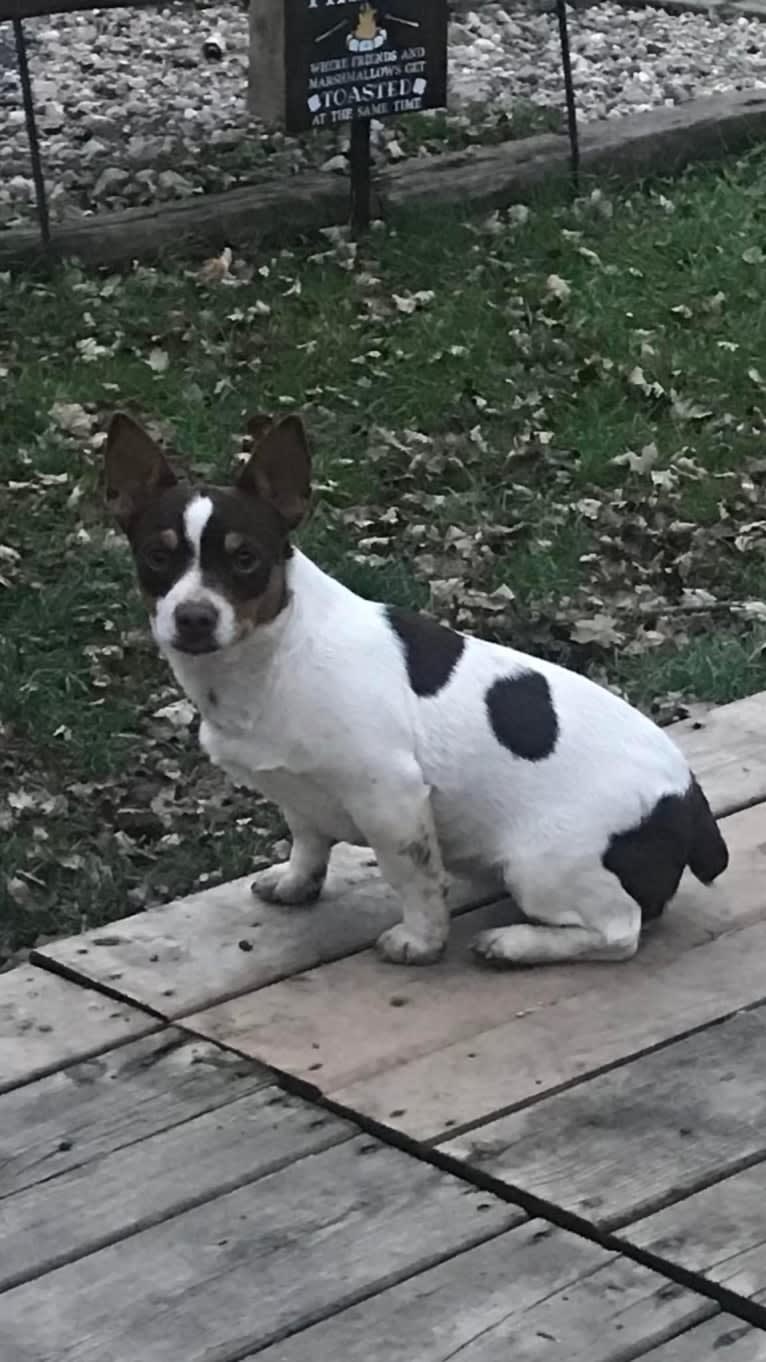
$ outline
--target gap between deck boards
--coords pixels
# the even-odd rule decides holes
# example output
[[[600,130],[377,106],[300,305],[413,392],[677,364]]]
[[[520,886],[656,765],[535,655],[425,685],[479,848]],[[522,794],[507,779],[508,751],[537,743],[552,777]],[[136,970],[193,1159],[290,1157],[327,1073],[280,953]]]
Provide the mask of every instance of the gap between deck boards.
[[[273,1077],[274,1083],[285,1091],[299,1096],[317,1108],[349,1122],[387,1146],[398,1149],[412,1157],[523,1210],[532,1218],[539,1218],[651,1270],[682,1287],[710,1299],[724,1311],[762,1330],[766,1330],[766,1303],[761,1304],[647,1249],[643,1249],[624,1239],[618,1232],[603,1230],[587,1219],[514,1184],[505,1182],[446,1153],[427,1142],[413,1138],[355,1109],[326,1097],[313,1084],[268,1065],[262,1065]],[[728,1015],[661,1042],[629,1057],[632,1061],[646,1054],[667,1048],[686,1036],[700,1033],[723,1023]],[[47,958],[39,962],[41,968],[71,979],[69,968]],[[619,1059],[585,1076],[589,1079],[623,1066],[629,1059]],[[232,1045],[214,1040],[217,1048],[250,1058]],[[575,1087],[584,1080],[577,1078],[555,1090],[548,1090],[543,1096]],[[88,982],[88,987],[114,997],[113,990]],[[510,1109],[533,1105],[543,1099],[534,1096]],[[749,1011],[765,1005],[762,1001],[736,1011]],[[139,1010],[155,1015],[152,1009],[144,1005]],[[457,1127],[450,1137],[460,1134]]]
[[[761,1304],[647,1249],[642,1248],[623,1238],[618,1232],[602,1229],[587,1219],[555,1203],[495,1177],[448,1154],[434,1145],[417,1139],[324,1095],[319,1089],[294,1075],[270,1067],[276,1085],[327,1112],[357,1126],[360,1130],[381,1142],[526,1212],[531,1219],[541,1219],[650,1270],[682,1287],[713,1301],[724,1311],[766,1332],[766,1301]],[[666,1048],[684,1037],[675,1036],[648,1049],[645,1053]],[[721,1018],[686,1033],[692,1035],[718,1025],[728,1018]],[[249,1058],[232,1045],[217,1041],[221,1048]],[[621,1060],[604,1067],[603,1073],[629,1062]],[[574,1080],[561,1088],[575,1087],[580,1080]],[[766,1005],[763,1001],[739,1012]]]
[[[626,1241],[615,1231],[603,1230],[581,1215],[467,1164],[422,1140],[405,1134],[381,1121],[322,1094],[313,1084],[265,1064],[279,1087],[302,1097],[318,1109],[341,1117],[372,1137],[501,1200],[655,1272],[665,1278],[714,1302],[723,1310],[760,1329],[766,1331],[766,1304],[761,1304],[672,1261],[655,1252]],[[131,1007],[146,1016],[167,1023],[169,1018],[148,1002],[138,1003],[111,985],[86,976],[75,967],[43,952],[33,952],[29,964]],[[682,1039],[721,1024],[734,1013],[727,1014],[614,1061],[545,1092],[545,1098],[678,1042]],[[744,792],[739,798],[722,790],[717,815],[721,817],[756,806],[764,801],[764,786],[754,787],[755,773],[744,770],[751,781],[750,789],[738,760],[735,783]],[[714,711],[708,721],[711,731],[705,735],[706,723],[693,734],[689,746],[698,747],[700,757],[724,715],[725,711]],[[758,705],[765,709],[763,695],[730,708],[749,720],[750,710]],[[533,1095],[496,1113],[495,1117],[544,1100]],[[450,1131],[450,1138],[487,1123],[486,1113],[479,1121],[468,1122]],[[219,1049],[241,1054],[236,1045],[214,1040]],[[761,999],[735,1011],[751,1010],[764,1005]],[[476,910],[477,900],[464,906],[463,913]],[[744,732],[736,735],[742,743],[750,735]],[[500,901],[499,894],[482,902]],[[685,726],[687,735],[697,725]],[[361,945],[353,954],[366,949]]]

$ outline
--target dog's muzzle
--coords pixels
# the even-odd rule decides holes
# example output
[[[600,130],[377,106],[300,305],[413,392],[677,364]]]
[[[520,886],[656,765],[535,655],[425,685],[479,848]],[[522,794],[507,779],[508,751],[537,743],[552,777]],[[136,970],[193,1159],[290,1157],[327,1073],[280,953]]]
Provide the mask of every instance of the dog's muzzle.
[[[174,611],[174,620],[176,637],[174,641],[175,647],[181,651],[192,653],[204,653],[214,651],[220,646],[216,636],[219,616],[215,606],[206,601],[193,601],[179,604]]]

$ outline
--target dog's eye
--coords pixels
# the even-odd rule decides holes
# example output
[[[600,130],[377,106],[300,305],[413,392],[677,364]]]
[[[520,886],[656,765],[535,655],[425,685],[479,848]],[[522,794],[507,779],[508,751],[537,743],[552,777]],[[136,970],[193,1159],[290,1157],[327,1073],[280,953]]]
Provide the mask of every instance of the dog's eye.
[[[231,562],[232,570],[238,575],[247,575],[253,572],[258,568],[260,560],[254,552],[245,546],[241,546],[231,555]]]
[[[143,556],[146,565],[151,571],[159,573],[164,571],[169,567],[171,558],[171,550],[165,545],[159,543],[150,545],[144,549]]]

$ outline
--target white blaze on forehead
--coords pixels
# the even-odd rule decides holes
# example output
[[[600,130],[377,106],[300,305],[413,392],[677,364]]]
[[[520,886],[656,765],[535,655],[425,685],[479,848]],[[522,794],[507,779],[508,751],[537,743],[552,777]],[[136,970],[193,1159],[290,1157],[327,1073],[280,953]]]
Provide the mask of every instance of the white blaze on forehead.
[[[184,510],[183,519],[185,535],[194,555],[195,562],[199,563],[201,551],[201,538],[213,512],[213,503],[210,497],[197,495],[191,500]]]
[[[184,536],[193,554],[192,563],[158,603],[152,622],[153,632],[161,648],[175,647],[177,630],[175,612],[178,606],[190,602],[207,602],[215,607],[217,618],[214,634],[218,646],[225,646],[234,641],[236,634],[236,621],[234,609],[222,594],[203,583],[200,561],[202,536],[213,512],[213,503],[210,497],[197,495],[189,502],[183,513]]]

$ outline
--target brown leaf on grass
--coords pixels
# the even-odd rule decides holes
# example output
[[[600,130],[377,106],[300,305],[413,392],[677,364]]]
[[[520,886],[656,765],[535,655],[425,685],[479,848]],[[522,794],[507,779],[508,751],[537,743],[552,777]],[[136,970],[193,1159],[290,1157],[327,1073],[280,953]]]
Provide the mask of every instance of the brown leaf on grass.
[[[603,613],[598,613],[589,618],[578,619],[574,623],[570,636],[573,642],[581,644],[597,644],[604,647],[611,647],[619,645],[624,641],[624,635],[616,628],[616,621],[613,616]]]
[[[651,470],[659,457],[659,452],[657,446],[653,441],[643,447],[638,454],[631,450],[615,457],[611,461],[614,465],[628,467],[631,472],[642,474]]]

